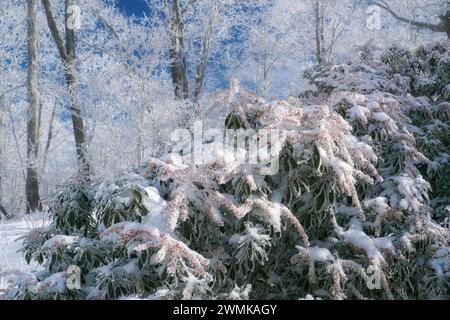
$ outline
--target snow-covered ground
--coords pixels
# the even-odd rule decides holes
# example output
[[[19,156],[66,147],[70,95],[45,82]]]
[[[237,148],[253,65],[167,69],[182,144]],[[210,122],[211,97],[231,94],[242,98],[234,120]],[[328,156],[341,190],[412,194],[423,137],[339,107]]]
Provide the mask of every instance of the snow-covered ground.
[[[0,289],[5,289],[6,283],[1,274],[7,271],[17,270],[26,271],[30,271],[33,267],[32,265],[28,265],[19,251],[21,249],[22,243],[21,237],[28,233],[32,229],[48,225],[49,221],[48,215],[43,213],[36,213],[31,215],[15,218],[11,220],[0,220]]]

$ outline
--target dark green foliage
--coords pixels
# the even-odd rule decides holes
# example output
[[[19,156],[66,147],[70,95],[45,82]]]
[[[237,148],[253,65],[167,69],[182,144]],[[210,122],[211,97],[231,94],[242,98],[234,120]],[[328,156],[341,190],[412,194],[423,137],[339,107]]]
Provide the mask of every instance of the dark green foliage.
[[[95,234],[96,230],[96,224],[92,213],[94,206],[93,189],[90,185],[71,183],[58,193],[53,202],[50,210],[55,228],[63,234],[69,235],[75,232],[79,232],[81,235],[88,236]]]

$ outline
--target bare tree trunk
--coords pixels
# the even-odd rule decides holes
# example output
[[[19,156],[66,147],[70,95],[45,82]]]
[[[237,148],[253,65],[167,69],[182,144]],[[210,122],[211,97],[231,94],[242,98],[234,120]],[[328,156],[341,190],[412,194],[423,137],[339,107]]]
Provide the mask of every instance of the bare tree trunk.
[[[170,56],[171,62],[171,70],[172,80],[174,88],[174,93],[176,98],[180,100],[182,100],[183,99],[182,88],[181,80],[179,72],[178,59],[176,47],[177,47],[177,40],[175,35],[173,35],[174,31],[173,29],[172,22],[170,22],[172,31],[171,40]]]
[[[320,54],[322,62],[326,62],[325,51],[325,10],[323,2],[321,0],[320,5],[320,17],[319,30],[321,47],[320,50]]]
[[[188,78],[187,59],[186,50],[184,42],[184,25],[183,18],[181,14],[178,0],[173,0],[175,17],[175,21],[177,28],[178,42],[180,53],[180,61],[181,75],[183,94],[183,99],[189,99],[189,87]]]
[[[68,8],[73,6],[73,0],[65,0],[66,18],[65,16],[66,26],[66,49],[67,55],[66,68],[66,77],[72,108],[72,119],[74,131],[77,153],[81,177],[85,178],[89,178],[91,169],[88,159],[86,140],[86,135],[83,118],[82,119],[81,109],[78,102],[78,91],[76,87],[77,83],[75,75],[75,63],[76,59],[75,46],[75,30],[68,25],[69,21]]]
[[[314,10],[315,24],[316,51],[316,55],[317,63],[321,64],[325,62],[325,45],[324,40],[325,42],[324,33],[324,17],[323,6],[321,0],[314,0],[313,6]]]
[[[185,100],[189,98],[189,93],[188,70],[186,50],[184,42],[184,24],[182,15],[180,11],[179,0],[173,0],[169,20],[169,26],[171,34],[171,47],[170,52],[172,75],[172,79],[174,86],[176,99]]]
[[[53,133],[54,119],[56,114],[56,110],[57,104],[56,101],[53,107],[50,121],[48,131],[46,144],[45,149],[43,154],[43,158],[41,170],[41,174],[45,172],[48,159],[48,157],[50,150],[51,142],[53,138]]]
[[[37,133],[37,137],[40,137],[41,135],[42,116],[43,108],[43,102],[42,95],[41,95],[38,100],[39,100],[39,107],[37,113],[37,127],[36,131]],[[41,147],[39,139],[37,139],[38,149],[39,151]]]
[[[137,139],[136,143],[137,159],[137,164],[139,167],[143,165],[144,161],[145,148],[144,139],[145,114],[145,110],[144,108],[140,108],[140,109],[137,116],[138,117],[137,122]]]
[[[196,68],[195,84],[194,97],[194,101],[196,108],[196,113],[200,112],[198,107],[199,101],[200,96],[203,89],[206,72],[206,67],[207,67],[210,49],[212,38],[213,27],[214,21],[216,14],[216,8],[212,8],[209,19],[207,29],[204,36],[203,40],[202,51],[198,64]]]
[[[66,14],[65,19],[65,29],[66,41],[65,45],[57,27],[49,0],[42,0],[45,9],[48,25],[60,54],[61,59],[65,69],[65,75],[68,88],[71,105],[71,112],[78,163],[79,175],[81,179],[88,180],[90,179],[91,169],[89,162],[86,141],[86,135],[84,122],[78,100],[77,81],[75,74],[75,64],[76,60],[75,47],[75,31],[69,24],[70,18],[68,10],[69,7],[73,6],[73,0],[65,0],[65,10]]]
[[[0,169],[3,161],[3,127],[4,115],[3,110],[2,99],[0,96]],[[2,207],[3,197],[3,190],[2,177],[2,173],[0,170],[0,209],[1,213],[6,216],[7,215],[6,210]]]
[[[36,50],[37,46],[36,39],[36,27],[37,5],[37,0],[28,0],[28,77],[27,81],[29,109],[28,110],[27,133],[27,164],[26,187],[26,212],[29,213],[37,210],[41,210],[38,175],[36,166],[36,162],[38,155],[37,119],[37,67]]]
[[[269,62],[269,54],[266,47],[265,51],[264,49],[263,60],[263,74],[262,93],[261,91],[262,96],[267,97],[269,90],[269,73],[270,69]]]
[[[446,10],[445,14],[441,19],[445,28],[445,31],[447,35],[448,39],[450,39],[450,0],[447,0],[446,6]]]

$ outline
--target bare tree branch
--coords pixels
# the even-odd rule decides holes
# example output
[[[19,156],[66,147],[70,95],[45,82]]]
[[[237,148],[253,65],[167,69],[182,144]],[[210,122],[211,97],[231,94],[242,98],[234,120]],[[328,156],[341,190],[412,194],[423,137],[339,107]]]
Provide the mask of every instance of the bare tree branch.
[[[133,55],[128,48],[128,47],[122,39],[119,34],[115,29],[103,16],[98,13],[98,17],[99,19],[106,27],[112,34],[122,49],[126,54],[127,55],[127,59],[132,63],[133,67],[131,67],[127,64],[126,64],[131,71],[133,75],[137,74],[136,66],[137,68],[138,63]]]
[[[26,87],[26,83],[24,84],[22,84],[7,90],[4,92],[0,94],[0,99],[2,98],[11,92],[12,92],[21,88],[22,88]]]
[[[442,23],[438,24],[434,24],[423,22],[417,21],[400,16],[394,11],[386,1],[378,1],[380,2],[376,2],[373,4],[383,9],[393,16],[396,19],[402,22],[421,28],[428,29],[435,32],[446,32],[446,28],[444,24]]]

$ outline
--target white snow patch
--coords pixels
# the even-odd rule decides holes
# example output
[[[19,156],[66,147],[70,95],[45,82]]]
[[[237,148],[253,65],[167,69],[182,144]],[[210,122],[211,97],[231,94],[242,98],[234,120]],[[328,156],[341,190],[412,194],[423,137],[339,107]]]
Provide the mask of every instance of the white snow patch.
[[[335,259],[329,250],[325,248],[321,248],[317,246],[313,247],[307,248],[306,249],[310,255],[312,261],[315,262],[324,262]]]
[[[365,123],[367,122],[367,116],[370,115],[370,110],[364,107],[358,105],[351,108],[346,111],[347,117],[349,117],[351,119],[357,119]]]
[[[376,112],[374,113],[373,113],[371,118],[377,121],[382,122],[386,122],[392,120],[386,113],[382,112]]]
[[[22,237],[34,229],[48,226],[50,220],[47,214],[39,212],[24,216],[15,218],[11,220],[0,220],[0,273],[6,273],[9,271],[20,270],[24,272],[28,272],[38,267],[35,263],[27,264],[20,251],[22,247]],[[0,289],[5,289],[7,286],[7,276],[0,276]]]
[[[51,249],[60,246],[67,246],[72,244],[75,242],[80,240],[80,237],[76,236],[57,235],[48,240],[42,245],[42,249],[46,250],[47,249]]]
[[[351,244],[356,247],[364,250],[371,261],[375,266],[379,266],[385,262],[385,260],[377,248],[377,244],[384,247],[385,246],[389,247],[389,244],[387,240],[380,240],[378,243],[364,232],[362,223],[356,218],[353,218],[350,223],[350,227],[347,231],[337,230],[338,234],[344,238],[344,242]]]

